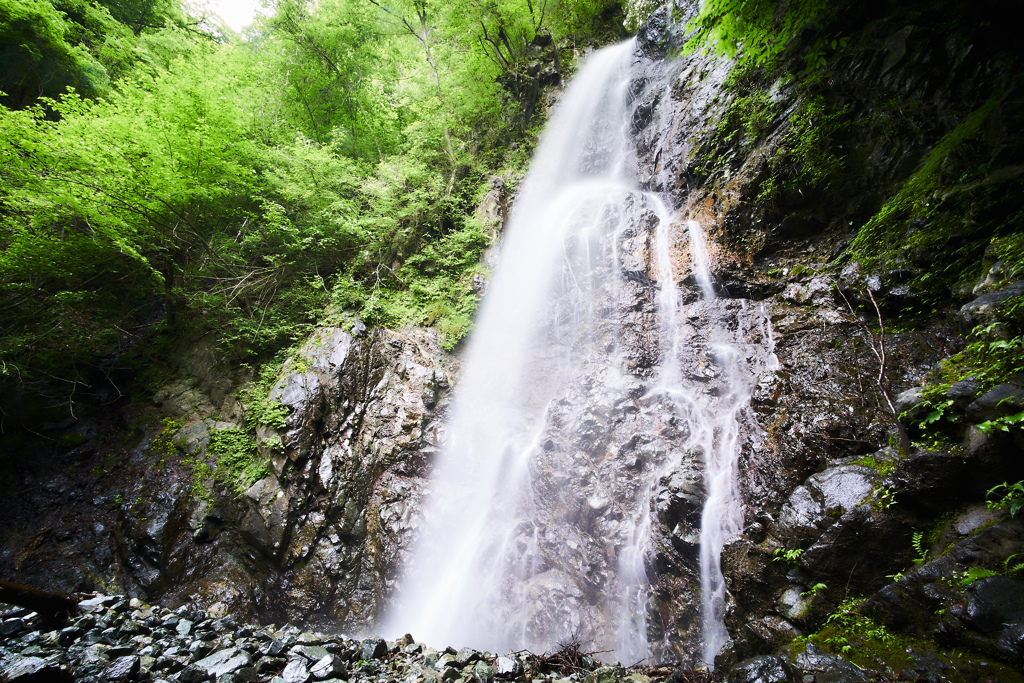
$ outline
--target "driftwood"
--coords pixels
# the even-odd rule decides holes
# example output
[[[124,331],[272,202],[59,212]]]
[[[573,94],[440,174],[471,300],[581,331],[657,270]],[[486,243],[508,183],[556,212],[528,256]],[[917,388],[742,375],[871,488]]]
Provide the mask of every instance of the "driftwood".
[[[76,613],[78,609],[78,600],[75,596],[62,592],[41,590],[36,588],[4,581],[0,581],[0,603],[6,603],[20,606],[36,612],[42,620],[44,625],[51,628],[59,627],[66,624],[70,616]]]

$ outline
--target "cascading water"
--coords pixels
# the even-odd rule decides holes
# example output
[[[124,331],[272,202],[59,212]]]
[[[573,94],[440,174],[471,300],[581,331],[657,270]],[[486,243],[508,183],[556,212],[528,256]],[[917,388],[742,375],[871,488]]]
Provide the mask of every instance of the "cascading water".
[[[688,534],[682,521],[672,531],[685,547],[699,548],[703,624],[703,652],[690,660],[712,662],[725,637],[721,619],[725,595],[718,559],[725,537],[740,530],[742,504],[734,484],[744,413],[755,375],[771,363],[770,334],[763,312],[735,301],[715,299],[702,230],[692,220],[683,231],[659,197],[638,188],[636,162],[629,141],[630,106],[638,86],[632,77],[633,41],[596,52],[571,84],[546,131],[512,215],[498,268],[481,308],[454,399],[442,454],[436,463],[420,535],[394,597],[385,632],[410,632],[425,642],[501,650],[520,647],[543,652],[574,635],[630,664],[652,656],[681,655],[687,639],[679,624],[671,634],[652,594],[652,539],[668,518],[655,500],[682,470],[698,468],[691,487],[706,499],[700,530]],[[704,296],[684,306],[673,264],[689,245],[692,276]]]

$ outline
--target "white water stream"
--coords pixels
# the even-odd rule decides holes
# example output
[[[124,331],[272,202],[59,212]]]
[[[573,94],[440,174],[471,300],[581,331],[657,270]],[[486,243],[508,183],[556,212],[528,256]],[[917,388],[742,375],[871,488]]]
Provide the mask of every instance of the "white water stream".
[[[705,500],[699,540],[703,662],[711,663],[727,637],[721,620],[726,596],[718,561],[725,538],[742,528],[742,504],[737,487],[737,461],[750,391],[757,373],[771,366],[770,331],[761,308],[715,299],[703,231],[693,220],[681,226],[658,197],[636,187],[636,162],[629,143],[629,92],[634,45],[632,41],[596,52],[570,85],[546,130],[506,231],[499,265],[480,310],[453,401],[443,451],[436,464],[418,542],[397,590],[383,631],[396,635],[406,632],[437,647],[466,645],[496,652],[512,649],[551,650],[575,633],[629,665],[652,655],[650,643],[652,499],[665,477],[689,459],[703,458]],[[703,298],[683,307],[672,259],[688,241],[692,274]],[[649,320],[658,363],[644,370],[642,335],[625,344],[632,320]],[[627,467],[620,460],[637,440],[650,446]],[[652,315],[633,313],[649,297]]]

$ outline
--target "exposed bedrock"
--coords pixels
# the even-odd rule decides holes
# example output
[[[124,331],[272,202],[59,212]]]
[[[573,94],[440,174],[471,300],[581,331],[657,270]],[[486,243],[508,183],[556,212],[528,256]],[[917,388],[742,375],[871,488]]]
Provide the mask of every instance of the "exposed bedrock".
[[[725,622],[730,638],[716,664],[738,681],[797,681],[799,671],[848,671],[842,656],[793,639],[820,631],[851,597],[866,599],[854,612],[897,634],[944,649],[963,648],[1017,664],[1024,655],[1024,591],[1019,580],[1024,522],[985,500],[990,488],[1024,479],[1024,438],[1012,418],[1024,409],[1024,377],[960,378],[938,399],[928,394],[977,325],[1010,339],[1021,333],[1004,309],[1024,293],[1007,262],[989,259],[930,314],[905,314],[922,300],[920,283],[939,252],[962,248],[968,238],[952,229],[941,244],[901,251],[895,266],[842,258],[858,231],[900,189],[941,139],[993,96],[1000,116],[976,145],[994,170],[1019,167],[1019,95],[1003,79],[1015,63],[985,42],[984,27],[939,20],[956,3],[908,4],[877,18],[868,7],[848,10],[848,43],[809,86],[798,67],[740,72],[724,57],[678,54],[683,30],[659,9],[640,33],[630,92],[632,142],[640,161],[639,186],[666,199],[675,213],[670,254],[691,341],[707,341],[710,321],[757,311],[771,324],[754,336],[779,362],[756,377],[745,414],[738,474],[744,500],[743,532],[728,539],[721,557],[727,592]],[[432,329],[367,330],[318,329],[281,371],[269,398],[288,409],[283,428],[260,426],[256,444],[270,469],[243,491],[194,479],[195,463],[211,463],[210,436],[245,425],[246,412],[237,392],[251,377],[217,359],[214,340],[194,340],[181,350],[177,378],[162,383],[148,405],[86,406],[65,423],[46,425],[20,465],[0,482],[0,576],[45,588],[126,593],[170,608],[211,609],[214,615],[359,632],[379,616],[418,531],[433,456],[445,441],[444,417],[459,374],[459,354],[443,351]],[[627,534],[619,503],[638,494],[635,473],[665,467],[650,493],[647,635],[653,655],[697,663],[700,518],[707,493],[699,452],[676,458],[688,425],[664,419],[649,392],[666,351],[659,335],[653,217],[638,211],[615,245],[621,270],[601,300],[605,321],[595,337],[617,347],[615,383],[601,364],[581,365],[568,394],[550,410],[553,427],[540,442],[559,464],[536,474],[539,487],[558,491],[543,515],[569,521],[574,532],[542,534],[538,552],[547,569],[532,578],[540,595],[563,594],[564,601],[543,605],[557,620],[570,602],[581,616],[599,608]],[[821,96],[851,122],[834,142],[847,151],[824,184],[770,183],[794,161],[786,146],[811,98]],[[700,299],[684,220],[705,226],[716,303]],[[713,398],[723,391],[713,354],[696,342],[682,357],[681,370]],[[890,675],[986,681],[983,669],[956,670],[917,652]],[[482,217],[503,221],[512,198],[497,184],[479,209]],[[763,118],[744,120],[736,108],[755,94],[764,103]],[[922,426],[940,403],[943,438]],[[908,219],[907,240],[923,228]],[[997,181],[988,175],[963,193]],[[682,18],[695,7],[679,2]]]

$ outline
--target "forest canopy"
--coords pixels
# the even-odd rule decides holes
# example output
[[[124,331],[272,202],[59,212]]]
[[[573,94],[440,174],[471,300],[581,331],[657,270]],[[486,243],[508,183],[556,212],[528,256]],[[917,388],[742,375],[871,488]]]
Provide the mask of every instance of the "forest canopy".
[[[566,79],[588,49],[623,37],[659,5],[644,0],[272,0],[243,37],[174,0],[0,0],[0,331],[0,382],[64,400],[88,386],[90,377],[123,366],[129,350],[162,359],[161,344],[199,333],[213,333],[231,362],[260,363],[285,350],[319,324],[435,325],[449,347],[466,335],[478,300],[483,254],[495,229],[474,212],[481,199],[495,188],[511,188],[521,176],[543,119],[542,87]],[[830,9],[816,0],[778,16],[776,1],[707,0],[693,23],[697,42],[759,62],[770,60],[785,36],[827,18]]]
[[[215,331],[223,352],[238,362],[259,362],[295,342],[317,323],[349,324],[355,315],[372,324],[435,324],[450,346],[466,334],[477,299],[474,284],[492,228],[473,215],[478,201],[494,185],[519,178],[542,118],[535,77],[541,66],[556,79],[569,72],[585,49],[621,35],[622,9],[616,0],[471,0],[441,3],[418,0],[276,0],[242,38],[206,16],[192,16],[173,0],[0,0],[0,218],[0,379],[41,390],[55,383],[71,394],[131,349],[197,331]]]

